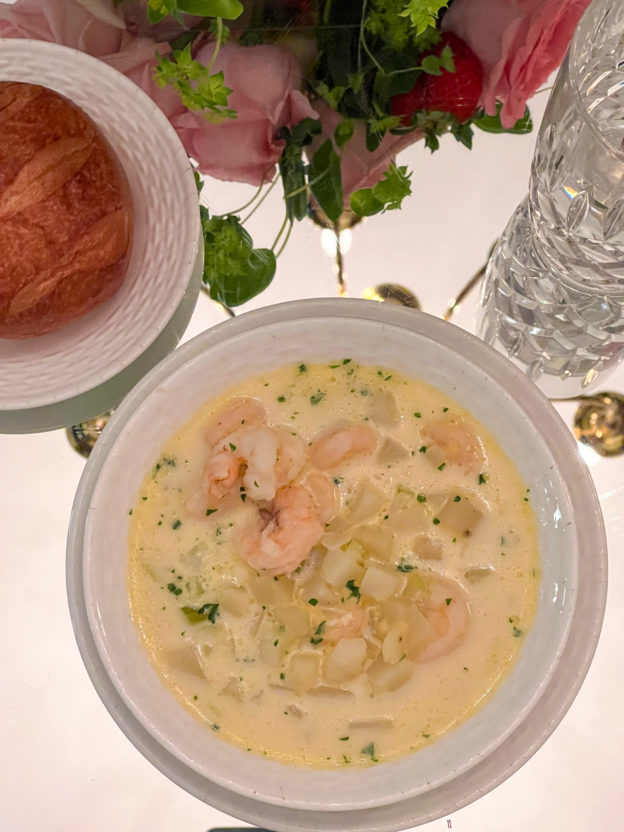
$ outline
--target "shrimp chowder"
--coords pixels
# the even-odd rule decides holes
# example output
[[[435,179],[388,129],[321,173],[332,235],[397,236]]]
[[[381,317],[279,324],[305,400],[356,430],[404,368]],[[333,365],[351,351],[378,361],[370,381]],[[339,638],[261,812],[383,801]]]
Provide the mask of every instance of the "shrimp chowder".
[[[540,574],[536,524],[528,492],[514,467],[489,432],[466,411],[436,389],[388,369],[363,366],[345,357],[327,365],[299,364],[249,379],[206,406],[168,442],[146,478],[132,514],[129,554],[129,594],[133,619],[154,667],[183,705],[221,737],[245,750],[286,763],[327,769],[369,765],[406,755],[435,740],[471,716],[486,702],[516,660],[536,609]]]

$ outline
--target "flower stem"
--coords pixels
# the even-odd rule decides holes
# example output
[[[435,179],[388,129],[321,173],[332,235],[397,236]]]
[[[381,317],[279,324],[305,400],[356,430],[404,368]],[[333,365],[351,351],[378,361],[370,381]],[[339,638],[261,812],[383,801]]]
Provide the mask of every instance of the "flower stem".
[[[280,256],[284,249],[288,241],[294,226],[294,222],[291,220],[288,230],[284,239],[279,249],[275,254],[276,260]]]
[[[240,223],[244,225],[250,218],[260,206],[269,194],[273,188],[280,177],[277,175],[272,181],[270,185],[251,211]]]
[[[275,251],[275,248],[283,233],[289,221],[288,215],[286,215],[283,222],[273,243],[271,247],[271,251]]]
[[[207,68],[208,73],[210,73],[220,50],[223,31],[223,25],[221,16],[216,18],[217,25],[217,29],[215,47]]]

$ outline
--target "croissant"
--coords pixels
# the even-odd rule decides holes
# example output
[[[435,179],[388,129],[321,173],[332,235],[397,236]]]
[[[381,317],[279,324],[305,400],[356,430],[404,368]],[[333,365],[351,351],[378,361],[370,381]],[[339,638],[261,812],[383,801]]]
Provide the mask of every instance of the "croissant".
[[[85,315],[118,291],[126,275],[132,239],[133,205],[126,176],[114,152],[91,119],[69,100],[47,88],[23,83],[0,82],[0,338],[30,338],[52,332]]]

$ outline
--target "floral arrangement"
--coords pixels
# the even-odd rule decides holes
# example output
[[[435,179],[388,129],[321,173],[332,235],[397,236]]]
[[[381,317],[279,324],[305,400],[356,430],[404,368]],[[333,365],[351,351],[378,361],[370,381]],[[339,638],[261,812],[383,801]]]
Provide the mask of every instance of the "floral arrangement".
[[[475,128],[491,132],[528,133],[532,125],[526,102],[562,60],[575,27],[589,0],[306,0],[56,0],[19,0],[12,6],[0,6],[0,36],[36,38],[66,44],[104,60],[135,81],[158,104],[174,126],[199,173],[256,186],[256,194],[243,209],[254,211],[280,182],[284,201],[284,218],[271,248],[256,248],[238,213],[217,216],[201,206],[205,251],[204,279],[214,298],[231,306],[242,304],[263,290],[271,281],[294,222],[304,219],[312,206],[335,224],[345,209],[361,217],[398,209],[411,191],[411,171],[395,162],[396,153],[418,140],[434,152],[446,133],[470,149]]]

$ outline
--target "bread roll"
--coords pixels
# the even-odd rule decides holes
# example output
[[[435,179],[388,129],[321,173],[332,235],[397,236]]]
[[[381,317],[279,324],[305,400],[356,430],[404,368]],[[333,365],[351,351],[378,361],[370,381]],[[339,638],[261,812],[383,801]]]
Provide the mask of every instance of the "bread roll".
[[[120,287],[126,274],[132,234],[132,200],[125,175],[114,153],[92,120],[69,100],[46,88],[22,83],[0,82],[0,338],[29,338],[52,332],[83,315],[110,298]]]

